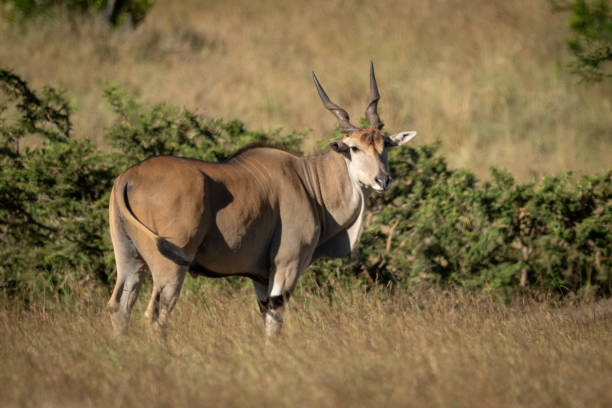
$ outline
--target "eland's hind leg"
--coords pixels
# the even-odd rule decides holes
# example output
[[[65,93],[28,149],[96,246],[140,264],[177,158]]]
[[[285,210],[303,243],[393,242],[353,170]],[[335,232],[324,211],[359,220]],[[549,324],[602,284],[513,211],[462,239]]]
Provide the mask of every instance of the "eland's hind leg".
[[[145,312],[145,316],[153,328],[162,329],[166,326],[169,315],[173,309],[178,299],[186,273],[186,268],[180,266],[158,253],[155,257],[149,264],[153,280],[153,288],[151,298],[147,308]]]
[[[126,332],[132,308],[137,298],[140,287],[142,270],[146,266],[133,244],[118,223],[113,223],[111,215],[111,238],[113,243],[115,258],[117,269],[117,280],[112,294],[107,306],[107,308],[110,313],[112,325],[116,332],[122,334]]]

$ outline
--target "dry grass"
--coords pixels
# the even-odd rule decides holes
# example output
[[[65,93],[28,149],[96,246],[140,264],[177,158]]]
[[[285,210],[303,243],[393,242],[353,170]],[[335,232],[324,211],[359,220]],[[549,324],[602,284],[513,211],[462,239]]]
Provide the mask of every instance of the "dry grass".
[[[543,303],[525,301],[503,306],[487,297],[454,293],[397,294],[391,297],[377,292],[364,293],[355,289],[338,289],[332,298],[301,292],[292,300],[283,337],[266,348],[262,342],[263,332],[251,290],[231,291],[208,287],[186,290],[177,306],[168,335],[162,340],[150,336],[143,326],[141,298],[132,320],[131,333],[125,338],[114,338],[110,332],[110,323],[102,308],[104,300],[80,301],[67,310],[50,303],[45,310],[24,311],[5,302],[0,309],[0,393],[3,406],[241,406],[435,406],[471,407],[476,406],[603,407],[612,405],[612,303],[584,304],[555,309]]]
[[[75,122],[77,135],[100,140],[111,119],[110,110],[101,97],[104,81],[115,81],[148,103],[165,101],[216,117],[241,118],[252,128],[314,129],[306,146],[312,148],[316,139],[326,138],[335,121],[322,107],[309,77],[314,68],[333,99],[357,117],[362,114],[367,98],[367,71],[370,58],[375,61],[382,95],[381,112],[389,130],[418,129],[420,143],[440,139],[452,165],[467,167],[486,177],[488,166],[495,165],[508,168],[521,180],[561,170],[574,170],[580,173],[607,170],[612,152],[612,85],[582,85],[562,68],[569,60],[565,39],[568,35],[566,14],[551,14],[549,1],[436,0],[427,2],[390,0],[375,2],[328,0],[305,2],[191,0],[176,2],[158,2],[141,27],[134,32],[127,28],[111,31],[95,18],[62,18],[15,29],[0,21],[0,63],[16,70],[37,86],[49,84],[67,89],[77,111]]]
[[[75,109],[75,134],[100,141],[113,116],[101,96],[104,82],[114,80],[147,103],[167,101],[214,117],[240,117],[252,128],[314,129],[307,146],[328,135],[335,119],[321,107],[309,75],[314,68],[330,95],[357,118],[366,106],[368,60],[375,60],[382,96],[381,115],[390,130],[418,129],[420,143],[441,139],[451,164],[470,168],[483,177],[491,164],[506,167],[522,180],[561,170],[591,172],[608,169],[612,150],[612,90],[610,84],[582,85],[562,69],[568,58],[565,44],[567,15],[552,15],[547,1],[518,0],[511,2],[482,0],[380,1],[375,3],[335,0],[305,2],[193,1],[159,2],[138,30],[110,30],[94,18],[72,19],[67,16],[17,29],[0,20],[0,64],[25,76],[36,88],[47,84],[66,88]],[[602,407],[612,405],[612,318],[610,302],[554,310],[545,304],[527,301],[505,307],[488,298],[457,293],[398,294],[392,297],[340,288],[330,297],[301,292],[292,301],[283,338],[267,348],[263,343],[263,331],[252,293],[242,290],[234,292],[206,286],[197,290],[187,289],[178,304],[167,336],[161,340],[148,335],[141,318],[144,301],[138,302],[128,338],[113,338],[102,298],[95,296],[63,308],[52,302],[27,311],[7,301],[0,302],[0,405],[5,406],[430,406],[543,406]]]

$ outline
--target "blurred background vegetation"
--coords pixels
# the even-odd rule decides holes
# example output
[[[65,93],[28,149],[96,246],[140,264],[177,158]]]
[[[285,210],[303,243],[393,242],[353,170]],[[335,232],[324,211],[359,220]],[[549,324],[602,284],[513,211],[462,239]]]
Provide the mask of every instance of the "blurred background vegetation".
[[[303,280],[306,285],[331,288],[339,280],[367,286],[377,283],[404,288],[448,284],[507,293],[534,289],[591,298],[611,293],[612,194],[610,164],[612,153],[612,86],[609,80],[610,12],[607,1],[502,1],[359,2],[190,1],[154,4],[150,1],[116,2],[4,0],[2,4],[0,59],[4,68],[0,78],[1,171],[0,176],[0,287],[4,293],[31,301],[44,293],[60,297],[76,288],[105,291],[113,280],[113,259],[107,230],[106,207],[113,178],[130,165],[154,154],[175,154],[221,161],[237,148],[252,142],[265,142],[308,153],[330,137],[336,121],[321,107],[309,74],[316,69],[331,97],[358,119],[367,104],[367,68],[370,58],[375,62],[382,96],[380,110],[389,131],[416,129],[420,133],[416,145],[397,152],[391,158],[396,183],[389,194],[373,198],[359,257],[352,261],[327,261],[316,264]]]
[[[572,34],[568,40],[569,47],[576,59],[570,63],[571,71],[579,75],[587,81],[601,81],[612,77],[612,71],[610,67],[610,61],[612,61],[612,13],[608,0],[578,0],[561,2],[557,0],[551,0],[554,9],[558,11],[571,11],[570,24]]]
[[[211,117],[240,118],[252,129],[313,129],[304,142],[305,151],[313,151],[317,140],[328,137],[335,119],[322,109],[309,74],[314,69],[334,101],[346,108],[353,117],[361,116],[367,102],[368,62],[374,60],[382,96],[379,108],[389,130],[418,129],[418,144],[442,139],[442,149],[452,167],[465,167],[486,179],[490,165],[507,169],[521,181],[569,169],[579,174],[605,170],[612,154],[612,85],[609,80],[586,85],[567,68],[576,58],[567,40],[586,45],[595,34],[609,41],[609,0],[553,2],[547,1],[436,0],[425,2],[388,0],[373,2],[335,0],[306,2],[187,0],[179,2],[136,2],[149,12],[135,28],[125,15],[114,29],[102,16],[106,2],[77,0],[2,0],[5,18],[0,20],[0,59],[3,67],[16,71],[35,88],[49,85],[66,90],[74,114],[74,135],[103,143],[103,134],[113,121],[112,111],[100,96],[105,82],[114,82],[145,103],[167,102]],[[33,13],[30,19],[16,18],[20,5],[59,4],[47,13]],[[605,11],[604,18],[585,18],[596,6]],[[93,4],[84,12],[76,4]]]

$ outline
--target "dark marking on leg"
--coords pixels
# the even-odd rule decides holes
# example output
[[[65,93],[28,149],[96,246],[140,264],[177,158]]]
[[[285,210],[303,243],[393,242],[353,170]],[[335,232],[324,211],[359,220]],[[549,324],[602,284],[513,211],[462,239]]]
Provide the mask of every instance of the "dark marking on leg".
[[[262,301],[258,299],[258,303],[261,313],[264,314],[268,311],[272,311],[281,307],[289,300],[290,294],[291,293],[287,293],[282,295],[274,296]]]

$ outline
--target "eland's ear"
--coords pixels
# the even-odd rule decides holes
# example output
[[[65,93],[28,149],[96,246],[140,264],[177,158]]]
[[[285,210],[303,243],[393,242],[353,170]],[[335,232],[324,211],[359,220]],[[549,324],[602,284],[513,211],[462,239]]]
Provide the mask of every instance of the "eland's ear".
[[[330,143],[330,147],[335,151],[343,154],[349,151],[349,146],[343,142],[341,141],[335,141]]]
[[[406,143],[415,137],[417,133],[416,131],[405,131],[396,134],[392,136],[388,139],[386,141],[388,146],[391,147],[399,146]]]

